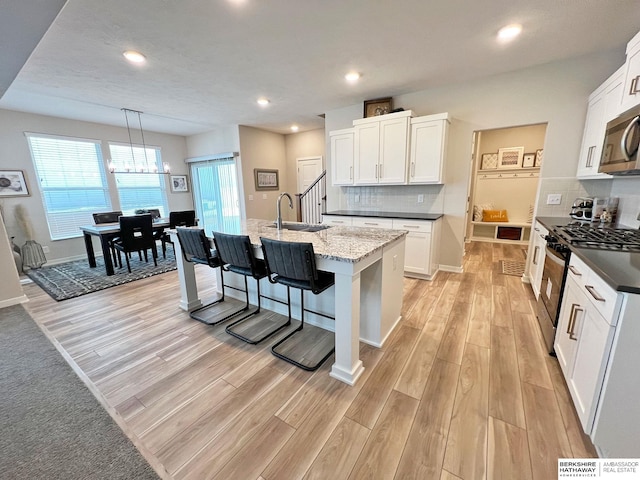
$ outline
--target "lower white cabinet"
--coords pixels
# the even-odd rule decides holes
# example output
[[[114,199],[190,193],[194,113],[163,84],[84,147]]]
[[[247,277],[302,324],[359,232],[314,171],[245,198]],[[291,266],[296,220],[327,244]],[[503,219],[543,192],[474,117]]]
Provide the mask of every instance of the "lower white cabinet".
[[[323,224],[335,226],[347,226],[404,230],[408,231],[405,244],[405,257],[404,270],[405,276],[430,280],[434,278],[439,269],[439,256],[441,224],[441,219],[433,221],[429,220],[413,220],[372,217],[350,216],[323,215]]]
[[[529,274],[530,284],[535,296],[536,300],[539,298],[542,279],[542,275],[544,266],[546,242],[545,238],[548,234],[548,230],[543,225],[536,221],[531,237],[532,237],[531,244],[531,255],[529,259],[530,263],[529,268]]]
[[[555,351],[574,403],[579,418],[585,433],[590,434],[592,430],[615,329],[613,314],[617,303],[617,293],[608,286],[601,283],[601,279],[580,260],[572,256],[566,282],[555,342]],[[609,313],[608,319],[602,313]]]

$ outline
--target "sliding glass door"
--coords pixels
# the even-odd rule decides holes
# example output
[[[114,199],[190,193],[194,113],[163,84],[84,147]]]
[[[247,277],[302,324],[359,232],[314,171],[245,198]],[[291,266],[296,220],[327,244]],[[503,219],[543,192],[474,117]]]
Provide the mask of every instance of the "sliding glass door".
[[[205,233],[210,236],[212,231],[221,231],[227,233],[239,233],[241,219],[238,182],[236,171],[236,163],[233,157],[191,163],[191,173],[193,182],[195,210],[200,226],[205,229]]]

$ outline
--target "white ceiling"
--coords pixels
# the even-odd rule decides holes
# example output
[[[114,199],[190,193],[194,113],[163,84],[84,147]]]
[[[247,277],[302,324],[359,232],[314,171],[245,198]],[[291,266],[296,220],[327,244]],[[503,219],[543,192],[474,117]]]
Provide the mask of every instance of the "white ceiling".
[[[183,135],[195,134],[231,124],[242,124],[288,134],[291,123],[299,124],[301,131],[323,127],[322,113],[369,99],[403,94],[614,48],[623,53],[626,42],[640,29],[640,7],[637,0],[494,0],[482,2],[459,0],[69,0],[1,98],[0,108],[124,126],[123,107],[143,111],[144,129]],[[33,38],[43,35],[37,17],[43,17],[49,0],[0,0],[0,31],[33,32]],[[510,45],[499,44],[494,38],[499,28],[513,22],[524,25],[523,34]],[[18,46],[25,43],[16,33],[10,49],[0,45],[0,59],[4,66],[9,55],[16,64]],[[134,66],[123,60],[122,52],[131,48],[147,55],[145,66]],[[33,9],[33,17],[6,15],[17,4]],[[351,69],[364,74],[357,86],[345,83],[344,74]],[[260,95],[272,100],[266,109],[255,104]]]

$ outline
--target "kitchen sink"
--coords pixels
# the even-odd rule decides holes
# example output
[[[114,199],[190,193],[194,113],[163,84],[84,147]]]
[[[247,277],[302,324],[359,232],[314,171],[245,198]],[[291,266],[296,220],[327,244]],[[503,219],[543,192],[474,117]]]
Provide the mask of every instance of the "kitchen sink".
[[[331,227],[328,225],[314,224],[312,225],[308,224],[290,223],[285,223],[282,225],[282,229],[296,231],[313,232],[317,232]],[[276,225],[268,225],[269,228],[276,228]]]

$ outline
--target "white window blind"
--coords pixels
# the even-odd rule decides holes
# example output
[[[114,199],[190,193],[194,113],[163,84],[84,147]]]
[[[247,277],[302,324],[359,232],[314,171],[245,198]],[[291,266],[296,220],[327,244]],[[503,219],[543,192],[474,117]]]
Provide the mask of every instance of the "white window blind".
[[[51,239],[56,240],[82,236],[79,226],[93,224],[92,212],[112,211],[99,140],[81,139],[26,133],[30,147],[32,158],[38,178]]]
[[[115,178],[120,201],[120,207],[125,215],[134,214],[137,209],[159,209],[162,216],[167,216],[168,208],[167,204],[165,175],[161,174],[137,173],[116,173]],[[163,165],[159,148],[146,146],[146,156],[143,146],[134,146],[122,144],[109,143],[111,158],[111,165],[118,171],[128,170],[134,172],[142,168],[147,171],[163,171]]]

